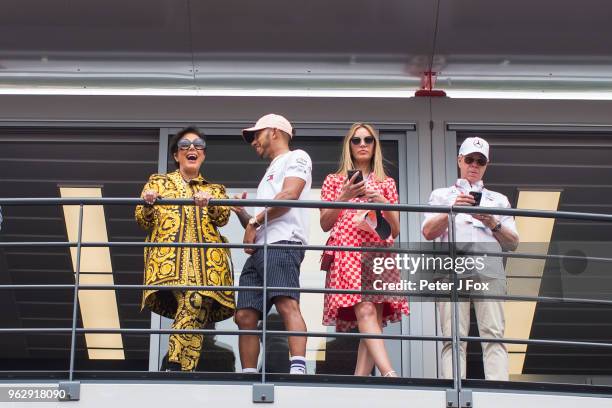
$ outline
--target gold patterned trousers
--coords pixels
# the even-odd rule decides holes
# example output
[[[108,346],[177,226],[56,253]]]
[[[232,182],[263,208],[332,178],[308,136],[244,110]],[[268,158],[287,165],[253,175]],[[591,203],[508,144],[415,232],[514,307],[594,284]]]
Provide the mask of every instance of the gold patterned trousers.
[[[171,328],[180,330],[197,329],[203,329],[209,320],[213,305],[214,300],[195,291],[172,291],[175,297],[178,305],[174,322]],[[200,357],[204,336],[201,334],[181,334],[175,333],[170,336],[169,342],[168,361],[181,364],[181,369],[184,371],[194,370],[198,363]]]

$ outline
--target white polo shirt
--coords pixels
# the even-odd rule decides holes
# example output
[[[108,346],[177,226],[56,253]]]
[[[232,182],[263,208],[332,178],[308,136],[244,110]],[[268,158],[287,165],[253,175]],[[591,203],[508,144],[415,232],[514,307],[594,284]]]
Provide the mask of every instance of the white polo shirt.
[[[298,200],[308,200],[312,182],[312,160],[306,152],[298,149],[288,152],[276,157],[271,163],[259,184],[257,191],[257,199],[272,199],[281,191],[286,177],[300,177],[306,183]],[[301,242],[307,245],[309,223],[308,208],[292,208],[280,217],[268,221],[267,232],[267,242],[272,243],[284,240]],[[257,231],[255,244],[264,244],[264,227],[262,226]],[[265,209],[261,207],[254,210],[256,215]]]
[[[458,179],[453,186],[434,190],[431,194],[428,203],[432,205],[448,206],[453,205],[459,193],[468,195],[470,191],[482,193],[480,207],[505,208],[511,208],[508,198],[503,194],[485,189],[482,180],[472,185],[465,179]],[[483,243],[483,245],[475,245],[465,249],[476,251],[480,250],[484,252],[502,252],[501,246],[494,236],[492,231],[481,222],[470,215],[462,213],[455,216],[456,225],[455,234],[457,243]],[[496,278],[503,278],[505,274],[502,259],[498,257],[487,258],[486,267],[480,274]],[[514,217],[507,215],[493,215],[504,228],[508,228],[518,235]],[[448,229],[437,239],[443,242],[449,242]],[[441,213],[424,213],[425,219],[421,227],[431,218]]]

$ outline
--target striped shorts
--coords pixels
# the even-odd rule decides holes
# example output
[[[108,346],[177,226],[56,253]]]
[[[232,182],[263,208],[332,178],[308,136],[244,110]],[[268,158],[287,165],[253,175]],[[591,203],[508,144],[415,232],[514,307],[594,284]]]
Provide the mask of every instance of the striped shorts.
[[[288,287],[299,288],[299,281],[300,267],[306,251],[302,249],[290,249],[268,248],[267,253],[267,287]],[[242,271],[239,282],[239,286],[263,286],[264,260],[264,249],[259,249],[247,259]],[[251,308],[263,313],[263,291],[238,291],[237,309],[242,309]],[[293,291],[274,291],[268,290],[267,295],[266,314],[268,313],[272,305],[274,298],[278,296],[286,296],[295,299],[299,302],[301,293]],[[277,241],[273,244],[286,244],[301,245],[301,242],[287,241]]]

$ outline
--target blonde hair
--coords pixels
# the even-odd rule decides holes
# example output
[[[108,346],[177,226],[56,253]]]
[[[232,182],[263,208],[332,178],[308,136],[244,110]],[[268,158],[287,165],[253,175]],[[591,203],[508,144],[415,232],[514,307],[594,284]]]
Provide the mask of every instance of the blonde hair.
[[[338,169],[337,174],[348,176],[348,170],[355,169],[355,164],[352,157],[350,145],[352,137],[353,137],[358,129],[362,128],[366,129],[375,140],[374,152],[370,164],[370,171],[374,173],[375,180],[380,182],[384,181],[387,176],[384,169],[383,163],[382,150],[380,145],[380,141],[378,133],[372,125],[358,122],[352,125],[343,140],[343,146],[339,169]]]

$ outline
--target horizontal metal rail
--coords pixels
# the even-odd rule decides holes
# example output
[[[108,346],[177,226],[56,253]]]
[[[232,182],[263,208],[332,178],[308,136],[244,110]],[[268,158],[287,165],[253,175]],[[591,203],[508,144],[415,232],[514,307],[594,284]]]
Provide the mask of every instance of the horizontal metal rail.
[[[77,328],[75,333],[117,334],[140,334],[144,335],[155,334],[191,334],[214,335],[262,335],[264,330],[229,330],[207,329],[171,329],[113,328]],[[346,332],[311,332],[272,330],[266,330],[267,335],[272,336],[325,337],[337,338],[335,337],[366,338],[396,340],[437,341],[450,341],[452,337],[435,336],[398,335],[390,334],[370,334]],[[41,329],[33,328],[0,328],[0,333],[72,333],[72,328],[45,328]]]
[[[264,286],[222,286],[188,285],[165,286],[149,285],[109,284],[80,284],[78,289],[85,290],[149,290],[170,291],[178,289],[189,290],[216,291],[262,291]],[[382,290],[313,288],[273,287],[268,285],[268,290],[279,291],[290,291],[302,293],[321,294],[319,293],[377,295],[397,297],[418,297],[433,298],[437,300],[450,296],[450,294],[407,291]],[[487,295],[458,292],[460,298],[518,301],[537,301],[547,303],[572,303],[602,305],[612,306],[612,300],[563,297],[507,295]],[[74,289],[76,284],[12,284],[8,285],[0,285],[0,290],[51,290]]]
[[[217,248],[240,249],[250,248],[257,249],[262,249],[265,244],[250,244],[218,243],[160,242],[144,242],[128,241],[116,242],[85,242],[81,243],[81,247],[132,247],[143,248],[154,247],[170,248],[177,247],[200,248]],[[367,246],[363,247],[347,246],[310,245],[290,244],[266,244],[269,249],[327,250],[350,252],[385,252],[414,254],[445,255],[447,252],[435,250],[420,250],[404,248],[398,248],[382,246]],[[20,242],[0,242],[0,247],[77,247],[78,242],[64,242],[42,241],[33,242],[24,241]]]
[[[545,339],[525,339],[495,338],[476,337],[470,336],[460,337],[460,341],[479,342],[499,343],[512,344],[543,345],[567,346],[576,347],[587,347],[612,348],[612,343],[598,342],[576,341],[557,340]]]
[[[368,246],[364,247],[346,246],[318,245],[280,244],[266,244],[271,249],[294,249],[320,251],[363,252],[426,255],[447,255],[447,251],[439,250],[426,250],[391,247],[380,247]],[[205,243],[170,242],[166,243],[154,242],[116,241],[114,242],[82,242],[80,247],[127,247],[148,248],[163,247],[216,248],[243,249],[247,248],[262,249],[264,244]],[[457,254],[463,256],[486,256],[494,258],[510,258],[547,260],[551,259],[558,260],[582,260],[607,263],[612,263],[612,258],[554,254],[540,254],[509,252],[492,252],[458,251]],[[15,242],[0,242],[0,248],[45,247],[78,247],[78,242],[29,241]]]
[[[206,329],[194,329],[182,330],[178,329],[106,328],[77,328],[75,333],[118,334],[191,334],[214,335],[262,335],[264,330],[228,330]],[[347,338],[363,338],[397,340],[428,341],[451,341],[453,337],[380,334],[353,333],[339,332],[312,332],[294,331],[266,330],[267,336],[286,336],[332,338],[342,337]],[[491,338],[466,336],[460,337],[460,341],[479,342],[492,342],[496,343],[558,346],[612,348],[612,343],[542,339]],[[0,328],[0,333],[72,333],[72,328]]]
[[[306,208],[375,209],[405,212],[454,213],[476,214],[480,213],[545,218],[584,220],[612,222],[612,214],[520,209],[465,206],[436,206],[417,204],[392,204],[337,202],[306,200],[276,200],[240,199],[211,199],[208,206],[274,207]],[[144,200],[137,198],[0,198],[0,206],[82,205],[145,205]],[[159,199],[155,205],[194,205],[193,200],[185,199]]]

